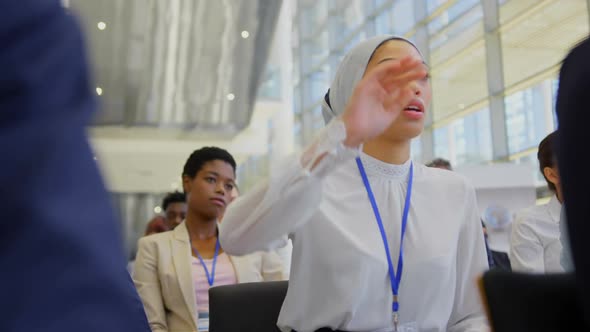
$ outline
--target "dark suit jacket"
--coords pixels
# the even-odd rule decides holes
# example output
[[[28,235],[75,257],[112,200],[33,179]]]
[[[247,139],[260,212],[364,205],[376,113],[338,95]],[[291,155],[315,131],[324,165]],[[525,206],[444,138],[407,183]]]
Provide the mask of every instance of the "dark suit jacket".
[[[120,231],[86,137],[85,128],[96,108],[89,80],[85,53],[80,30],[73,17],[63,10],[58,0],[0,0],[0,196],[0,317],[0,332],[23,331],[30,332],[149,331],[142,305],[126,271]]]
[[[576,270],[576,278],[579,300],[583,307],[587,326],[590,326],[590,259],[588,243],[590,235],[590,181],[590,41],[586,40],[576,47],[566,58],[561,69],[557,103],[557,113],[559,122],[558,135],[559,144],[558,153],[560,173],[562,182],[573,259]]]

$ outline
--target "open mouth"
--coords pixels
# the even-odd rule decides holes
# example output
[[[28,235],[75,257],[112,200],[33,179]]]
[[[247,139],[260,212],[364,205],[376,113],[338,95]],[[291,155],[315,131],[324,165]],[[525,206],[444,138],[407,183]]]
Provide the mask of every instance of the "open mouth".
[[[424,112],[423,109],[418,106],[412,105],[411,105],[407,107],[403,110],[414,112],[422,113]]]

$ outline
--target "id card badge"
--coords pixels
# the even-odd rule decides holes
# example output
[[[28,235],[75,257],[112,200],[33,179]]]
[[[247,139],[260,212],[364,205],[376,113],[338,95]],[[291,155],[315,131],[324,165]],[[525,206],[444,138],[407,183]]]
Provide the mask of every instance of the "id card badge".
[[[397,330],[396,328],[392,327],[381,332],[418,332],[418,324],[415,322],[409,322],[407,323],[401,324],[397,326]]]
[[[208,332],[209,330],[209,313],[199,313],[197,322],[198,332]]]
[[[397,332],[418,332],[418,324],[415,322],[410,322],[408,323],[402,324],[398,326]]]

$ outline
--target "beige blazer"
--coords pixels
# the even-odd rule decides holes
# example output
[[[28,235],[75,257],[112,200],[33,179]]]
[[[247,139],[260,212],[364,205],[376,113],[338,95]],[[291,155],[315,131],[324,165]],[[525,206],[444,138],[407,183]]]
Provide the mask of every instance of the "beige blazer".
[[[197,331],[196,300],[191,264],[192,255],[187,228],[184,221],[172,231],[156,234],[141,238],[138,243],[138,248],[133,275],[133,280],[144,305],[146,314],[153,332],[167,331],[172,332],[182,332]],[[283,271],[283,265],[281,260],[275,252],[258,252],[245,256],[229,256],[234,268],[238,283],[283,280],[287,278]]]

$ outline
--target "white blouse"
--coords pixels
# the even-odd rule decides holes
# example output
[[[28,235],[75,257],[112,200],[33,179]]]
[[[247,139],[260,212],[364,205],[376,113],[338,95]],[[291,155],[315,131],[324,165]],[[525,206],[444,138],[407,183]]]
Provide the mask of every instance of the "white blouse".
[[[555,195],[553,196],[548,204],[531,207],[519,213],[512,227],[510,257],[512,269],[516,271],[534,273],[554,273],[563,272],[564,270],[560,262],[562,246],[560,239],[560,226],[561,204]]]
[[[344,123],[337,119],[323,130],[313,146],[314,156],[302,168],[299,155],[292,159],[266,183],[234,202],[229,209],[220,228],[220,239],[225,250],[231,254],[244,254],[258,250],[278,248],[284,244],[287,233],[293,241],[292,267],[288,292],[277,323],[282,331],[296,330],[300,332],[314,331],[323,327],[351,331],[378,331],[392,327],[392,293],[384,247],[376,220],[354,158],[359,152],[345,148],[341,143],[345,137]],[[488,268],[483,233],[478,213],[474,190],[465,179],[455,173],[414,164],[414,184],[404,245],[404,266],[399,295],[401,323],[416,322],[420,331],[487,331],[487,326],[476,287],[476,278]],[[398,260],[402,212],[407,186],[409,161],[402,165],[391,165],[361,154],[382,217],[395,268]],[[316,162],[318,155],[328,153],[310,173],[309,167]]]

